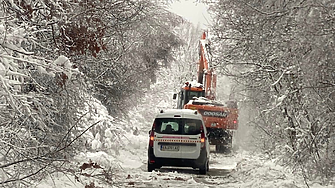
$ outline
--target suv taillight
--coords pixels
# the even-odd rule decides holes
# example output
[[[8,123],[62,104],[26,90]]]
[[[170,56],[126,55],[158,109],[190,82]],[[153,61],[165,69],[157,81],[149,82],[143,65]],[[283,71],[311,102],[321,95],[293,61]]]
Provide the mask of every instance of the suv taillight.
[[[149,147],[153,147],[154,137],[155,123],[154,123],[151,131],[150,132],[149,146]]]
[[[203,126],[201,126],[201,130],[199,131],[201,131],[201,135],[200,139],[201,143],[201,148],[204,148],[206,146],[205,141],[206,137],[205,139],[205,132],[203,128]]]

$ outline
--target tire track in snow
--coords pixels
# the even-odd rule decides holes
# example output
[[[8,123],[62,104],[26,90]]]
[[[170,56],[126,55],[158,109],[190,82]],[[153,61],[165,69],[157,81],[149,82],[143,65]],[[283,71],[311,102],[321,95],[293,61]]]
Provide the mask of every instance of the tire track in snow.
[[[210,165],[209,172],[205,175],[199,176],[195,176],[193,177],[194,179],[197,183],[201,183],[207,185],[211,187],[217,187],[217,186],[222,184],[235,182],[235,180],[231,178],[230,173],[234,170],[241,159],[237,158],[234,154],[211,153]]]
[[[185,185],[186,187],[193,184],[198,185],[205,185],[209,187],[216,187],[223,184],[228,183],[233,183],[237,181],[229,175],[236,167],[241,158],[236,157],[236,155],[232,154],[225,154],[211,153],[210,166],[209,172],[205,175],[199,175],[199,169],[186,168],[168,167],[163,167],[155,170],[157,171],[151,176],[151,182],[143,182],[136,185],[146,186],[159,185],[169,187],[176,185],[180,186],[181,185]],[[141,171],[146,172],[146,163],[141,166]]]

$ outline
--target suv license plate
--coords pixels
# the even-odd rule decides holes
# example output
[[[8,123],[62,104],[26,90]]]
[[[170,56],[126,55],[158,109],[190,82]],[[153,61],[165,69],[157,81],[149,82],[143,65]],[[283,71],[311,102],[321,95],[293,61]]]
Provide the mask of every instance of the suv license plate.
[[[161,149],[160,147],[161,151],[179,151],[179,146],[164,145],[161,145]]]

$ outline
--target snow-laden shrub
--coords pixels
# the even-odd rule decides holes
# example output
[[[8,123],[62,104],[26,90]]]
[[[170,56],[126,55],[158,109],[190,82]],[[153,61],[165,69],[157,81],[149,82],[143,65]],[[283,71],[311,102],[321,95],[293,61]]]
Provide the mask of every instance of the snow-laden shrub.
[[[73,84],[78,71],[72,68],[72,63],[66,56],[60,56],[54,60],[41,57],[35,56],[33,52],[26,51],[23,47],[28,45],[27,36],[29,32],[20,26],[14,26],[14,24],[7,24],[2,20],[0,20],[0,101],[0,170],[1,174],[0,179],[0,184],[9,186],[11,182],[15,182],[29,178],[49,168],[56,161],[63,160],[70,156],[72,152],[65,152],[65,150],[76,137],[69,133],[78,126],[74,123],[77,118],[76,112],[79,107],[77,98],[80,92],[78,85]]]

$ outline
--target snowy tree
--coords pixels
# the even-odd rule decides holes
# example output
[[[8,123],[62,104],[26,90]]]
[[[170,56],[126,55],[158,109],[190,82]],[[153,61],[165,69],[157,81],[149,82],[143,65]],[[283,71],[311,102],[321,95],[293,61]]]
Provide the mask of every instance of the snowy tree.
[[[0,140],[0,170],[1,174],[0,181],[0,185],[15,185],[15,182],[22,181],[24,185],[30,183],[25,180],[39,173],[53,167],[54,163],[67,156],[67,152],[65,150],[73,140],[72,135],[66,134],[70,129],[71,122],[76,114],[66,114],[72,111],[68,105],[74,103],[70,96],[63,96],[55,90],[64,90],[74,79],[79,72],[71,67],[72,63],[66,56],[60,56],[55,59],[51,59],[36,55],[33,51],[29,51],[24,47],[29,46],[30,27],[20,22],[10,12],[0,11],[3,17],[0,21],[0,43],[1,47],[0,52],[0,112],[1,133]],[[11,4],[12,8],[18,8]],[[37,80],[35,75],[39,75]]]
[[[106,40],[111,42],[107,44],[109,50],[105,53],[101,53],[101,58],[97,63],[102,65],[96,68],[96,73],[90,75],[93,84],[97,90],[97,96],[108,108],[111,113],[120,115],[120,109],[126,112],[139,102],[138,100],[142,97],[151,84],[156,82],[156,72],[161,67],[167,66],[171,62],[172,58],[171,54],[173,49],[180,44],[179,40],[172,31],[180,22],[174,15],[163,9],[150,3],[147,7],[143,8],[142,12],[136,20],[130,22],[118,30],[125,31],[121,33],[116,32],[107,35]]]
[[[183,23],[177,26],[174,31],[180,40],[181,45],[173,49],[172,53],[173,57],[168,63],[163,63],[166,61],[162,61],[159,65],[159,69],[156,73],[157,77],[155,83],[151,84],[149,89],[145,93],[145,97],[140,98],[140,103],[133,109],[129,113],[130,124],[136,123],[140,130],[146,133],[151,127],[151,122],[158,111],[165,109],[176,108],[177,101],[173,99],[173,94],[178,92],[185,82],[195,80],[196,77],[199,58],[198,49],[199,39],[203,31],[184,20]]]
[[[253,109],[253,119],[249,121],[260,129],[259,137],[264,143],[268,151],[282,156],[287,165],[292,166],[296,169],[302,169],[307,178],[314,178],[320,176],[327,178],[334,176],[334,151],[334,85],[334,37],[333,22],[335,5],[333,1],[254,1],[234,1],[226,0],[212,3],[211,9],[215,17],[213,31],[217,38],[216,43],[220,43],[221,50],[217,52],[219,61],[228,74],[234,78],[237,84],[243,85],[243,89],[240,93],[240,98]]]
[[[25,184],[29,186],[30,180],[37,177],[42,178],[47,174],[42,172],[52,173],[56,171],[70,172],[70,169],[63,164],[69,162],[70,158],[78,152],[86,149],[85,142],[91,144],[92,149],[100,149],[104,140],[116,131],[111,122],[114,118],[106,115],[102,123],[100,119],[93,123],[97,109],[92,104],[90,95],[97,96],[115,117],[119,112],[135,105],[138,98],[142,97],[149,84],[155,81],[155,75],[160,66],[166,66],[171,58],[172,49],[180,44],[172,29],[180,23],[179,19],[152,2],[148,1],[123,1],[119,0],[107,1],[33,1],[0,1],[0,43],[1,47],[0,52],[0,129],[2,133],[0,139],[0,184],[5,186]],[[119,137],[109,142],[118,142]],[[89,135],[87,139],[81,137]],[[94,139],[90,140],[91,135]]]

